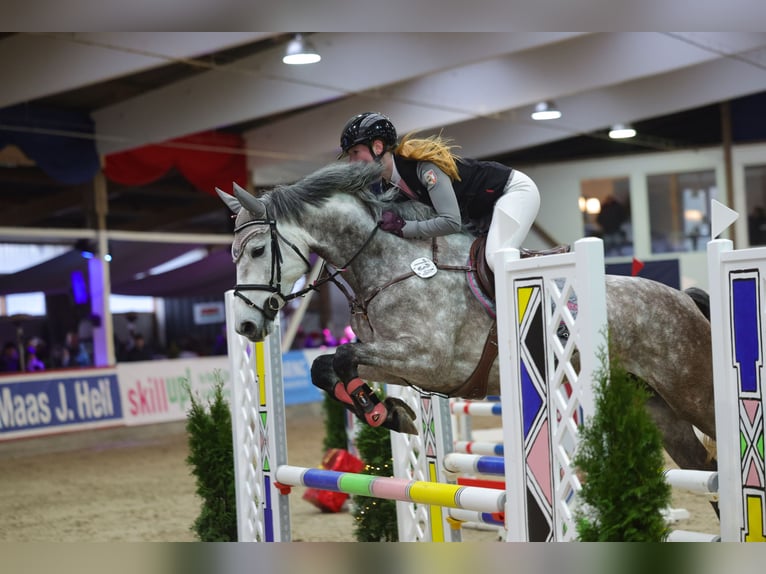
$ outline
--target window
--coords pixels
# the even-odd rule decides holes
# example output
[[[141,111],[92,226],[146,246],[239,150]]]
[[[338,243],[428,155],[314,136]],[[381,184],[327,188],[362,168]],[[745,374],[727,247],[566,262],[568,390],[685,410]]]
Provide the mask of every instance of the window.
[[[109,294],[109,305],[111,313],[144,312],[154,313],[155,309],[154,298],[149,296],[132,296],[113,294]]]
[[[46,316],[46,309],[45,294],[42,292],[30,292],[26,293],[10,294],[6,295],[6,312],[8,316],[19,315],[42,316]]]
[[[766,245],[766,165],[752,166],[745,167],[745,188],[746,204],[748,216],[748,233],[750,246],[759,246]]]
[[[711,200],[717,198],[717,191],[714,169],[692,172],[652,175],[647,177],[652,253],[685,252],[704,251],[710,238],[710,216],[709,212]]]
[[[633,254],[633,238],[630,208],[630,186],[628,177],[622,178],[585,180],[581,182],[580,210],[583,214],[584,228],[584,235],[599,237],[604,241],[605,256],[620,256]]]

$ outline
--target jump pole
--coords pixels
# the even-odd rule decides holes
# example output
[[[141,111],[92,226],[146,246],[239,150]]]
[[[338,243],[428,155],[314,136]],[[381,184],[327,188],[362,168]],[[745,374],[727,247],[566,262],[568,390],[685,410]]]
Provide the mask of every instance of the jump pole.
[[[480,512],[501,512],[505,504],[505,492],[491,489],[404,479],[283,465],[277,469],[276,476],[278,482],[283,485],[302,486],[357,495],[431,505],[449,508],[458,508]]]
[[[485,441],[455,441],[454,446],[454,452],[472,454],[496,456],[503,456],[504,452],[504,445],[501,443],[497,443]]]
[[[475,455],[460,453],[450,453],[445,456],[444,463],[446,470],[453,473],[475,473],[498,476],[505,476],[505,464],[503,456],[497,456]]]

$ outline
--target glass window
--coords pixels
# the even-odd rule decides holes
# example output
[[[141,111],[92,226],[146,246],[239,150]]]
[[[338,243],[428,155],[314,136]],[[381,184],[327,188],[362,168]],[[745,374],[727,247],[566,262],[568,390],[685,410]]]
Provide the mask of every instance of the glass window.
[[[691,172],[652,175],[647,177],[652,253],[704,251],[710,238],[710,217],[709,212],[711,200],[717,198],[717,189],[714,169]]]
[[[111,313],[144,312],[154,313],[155,309],[154,298],[149,296],[132,296],[113,294],[109,294],[109,305]]]
[[[633,255],[633,238],[630,207],[630,186],[628,177],[622,178],[585,180],[581,182],[580,210],[583,214],[584,230],[584,236],[593,236],[602,238],[604,243],[605,256]]]
[[[745,167],[745,186],[746,204],[748,216],[748,227],[749,245],[754,246],[766,245],[766,165],[752,166]]]
[[[41,292],[30,292],[24,293],[10,294],[6,295],[6,311],[8,316],[18,315],[16,314],[35,316],[46,316],[46,310],[45,294]]]

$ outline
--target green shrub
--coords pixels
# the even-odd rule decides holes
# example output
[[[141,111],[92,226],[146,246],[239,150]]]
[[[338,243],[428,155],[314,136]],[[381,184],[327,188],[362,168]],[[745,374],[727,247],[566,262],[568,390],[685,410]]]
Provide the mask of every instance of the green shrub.
[[[216,382],[212,399],[205,408],[200,399],[187,388],[191,401],[191,406],[187,418],[186,427],[188,435],[189,453],[186,461],[192,468],[192,473],[196,479],[196,493],[202,500],[201,510],[192,527],[199,540],[205,542],[237,541],[237,524],[232,424],[230,409],[223,396],[223,382],[220,374],[216,372]]]
[[[583,480],[583,488],[579,495],[579,500],[587,506],[579,508],[576,514],[578,535],[581,541],[662,542],[670,531],[661,513],[670,503],[670,487],[664,479],[664,460],[661,434],[644,407],[649,392],[625,370],[618,358],[612,357],[608,372],[605,366],[607,361],[602,352],[602,367],[598,373],[595,388],[595,414],[581,429],[580,443],[574,461]]]

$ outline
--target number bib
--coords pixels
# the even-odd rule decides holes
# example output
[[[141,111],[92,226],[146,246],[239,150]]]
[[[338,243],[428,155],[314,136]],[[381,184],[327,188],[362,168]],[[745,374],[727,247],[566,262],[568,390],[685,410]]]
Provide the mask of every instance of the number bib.
[[[437,273],[437,268],[432,260],[426,257],[422,257],[412,261],[410,266],[413,272],[418,276],[422,278],[429,278],[433,276]]]

